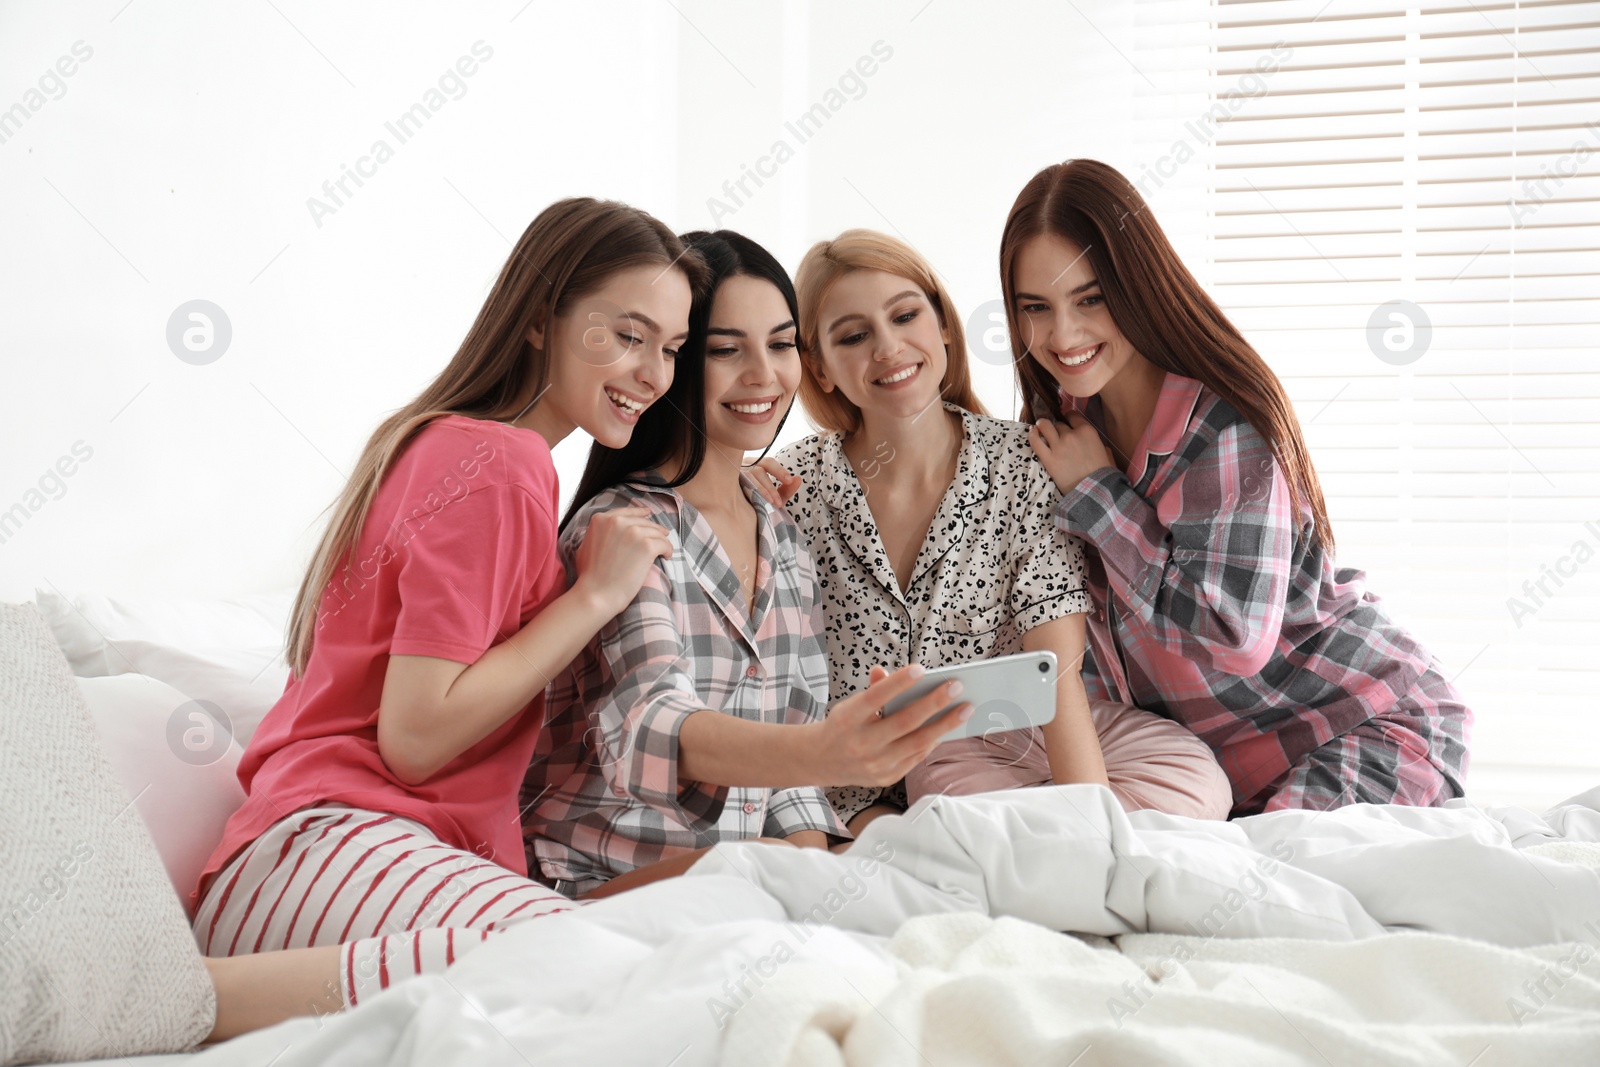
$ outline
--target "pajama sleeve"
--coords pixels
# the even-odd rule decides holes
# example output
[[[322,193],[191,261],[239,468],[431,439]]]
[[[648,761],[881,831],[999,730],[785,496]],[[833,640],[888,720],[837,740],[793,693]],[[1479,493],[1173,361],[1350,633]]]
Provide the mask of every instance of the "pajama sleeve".
[[[790,687],[790,699],[783,718],[787,725],[800,725],[818,721],[826,716],[828,708],[829,680],[824,617],[820,589],[810,554],[801,544],[796,530],[795,543],[796,584],[802,591],[802,621],[798,635],[802,676]],[[776,790],[771,795],[763,832],[767,836],[786,837],[800,830],[818,829],[836,838],[849,840],[852,836],[820,787],[796,787]]]
[[[1288,587],[1293,573],[1296,529],[1288,485],[1268,443],[1248,423],[1238,422],[1224,428],[1162,497],[1163,508],[1176,504],[1165,517],[1136,491],[1123,471],[1108,466],[1093,473],[1061,497],[1055,516],[1058,526],[1096,546],[1113,596],[1131,609],[1126,620],[1168,651],[1235,676],[1255,675],[1273,655],[1281,631]]]
[[[679,632],[668,578],[659,559],[649,570],[642,588],[625,610],[603,627],[597,639],[602,695],[592,708],[591,737],[597,736],[595,757],[608,785],[616,793],[629,795],[696,832],[713,833],[727,798],[728,787],[679,780],[679,734],[685,719],[707,707],[695,690],[692,670]]]

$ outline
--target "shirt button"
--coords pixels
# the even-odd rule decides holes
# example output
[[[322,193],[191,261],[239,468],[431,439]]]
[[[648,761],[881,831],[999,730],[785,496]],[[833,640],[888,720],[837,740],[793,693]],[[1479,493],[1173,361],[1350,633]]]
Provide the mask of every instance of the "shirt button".
[[[750,665],[747,669],[745,673],[748,678],[757,678],[760,674],[760,668],[754,665]]]
[[[743,805],[743,810],[745,814],[754,814],[756,805],[752,802],[748,801]]]

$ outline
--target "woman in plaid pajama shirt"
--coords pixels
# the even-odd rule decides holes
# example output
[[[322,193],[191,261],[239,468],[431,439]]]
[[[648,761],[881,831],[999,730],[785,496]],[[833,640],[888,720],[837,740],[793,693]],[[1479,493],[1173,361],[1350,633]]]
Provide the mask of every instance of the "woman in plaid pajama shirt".
[[[707,847],[725,841],[782,839],[790,844],[825,847],[851,837],[819,787],[858,781],[891,783],[923,759],[950,725],[924,725],[955,693],[943,686],[899,714],[880,719],[876,711],[920,676],[920,668],[873,672],[871,686],[827,709],[829,673],[817,579],[803,536],[743,467],[744,455],[770,447],[800,380],[794,287],[771,254],[737,233],[687,234],[684,239],[712,268],[712,291],[691,313],[691,332],[664,402],[652,407],[625,448],[596,444],[562,530],[561,549],[569,560],[580,551],[595,519],[621,507],[643,508],[671,541],[672,553],[652,568],[636,598],[602,630],[549,691],[551,718],[522,790],[529,861],[559,892],[596,896],[636,884],[643,864],[687,866]]]
[[[1326,809],[1354,802],[1436,805],[1463,795],[1471,714],[1430,654],[1388,616],[1355,568],[1338,569],[1323,497],[1294,412],[1281,383],[1183,265],[1135,188],[1115,169],[1092,160],[1072,160],[1040,171],[1021,192],[1006,222],[999,261],[1017,374],[1036,425],[1030,442],[1062,492],[1056,523],[1091,546],[1089,586],[1095,602],[1084,678],[1091,694],[1126,700],[1183,723],[1211,745],[1232,782],[1235,816],[1283,808]]]

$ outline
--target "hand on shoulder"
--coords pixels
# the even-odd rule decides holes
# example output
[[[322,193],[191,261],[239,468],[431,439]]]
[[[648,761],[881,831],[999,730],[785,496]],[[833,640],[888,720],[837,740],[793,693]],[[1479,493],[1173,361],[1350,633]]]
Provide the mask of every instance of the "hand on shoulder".
[[[800,490],[803,481],[800,475],[792,473],[774,458],[769,456],[762,459],[750,468],[752,477],[763,496],[775,507],[782,507]]]
[[[621,613],[638,593],[656,559],[672,557],[674,550],[671,537],[646,508],[636,506],[609,509],[592,514],[575,558],[578,576],[573,589],[582,588],[612,616]]]
[[[1095,426],[1084,416],[1070,413],[1063,416],[1065,421],[1041,420],[1030,428],[1028,442],[1061,493],[1069,493],[1085,478],[1102,468],[1115,466],[1110,452]]]

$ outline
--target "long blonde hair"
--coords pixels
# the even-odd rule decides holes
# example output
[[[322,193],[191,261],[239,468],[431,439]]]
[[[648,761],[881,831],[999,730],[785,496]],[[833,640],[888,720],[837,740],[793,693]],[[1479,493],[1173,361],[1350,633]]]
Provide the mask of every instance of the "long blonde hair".
[[[805,254],[795,278],[800,315],[798,331],[804,370],[798,396],[811,419],[821,428],[850,435],[861,427],[861,410],[838,391],[823,391],[814,372],[820,364],[820,307],[829,289],[842,277],[857,270],[877,270],[908,279],[924,291],[949,337],[946,372],[941,382],[941,397],[975,414],[988,414],[972,389],[964,332],[951,298],[926,260],[906,243],[883,233],[860,228],[847,230],[834,239],[818,242]]]
[[[570,197],[550,205],[530,223],[510,255],[470,329],[448,366],[412,401],[385,419],[369,438],[343,491],[331,507],[332,515],[298,590],[288,627],[287,658],[295,677],[303,676],[310,656],[323,592],[355,548],[379,486],[401,451],[426,424],[450,413],[485,419],[509,418],[543,392],[549,378],[549,358],[526,339],[535,326],[544,329],[577,298],[597,290],[617,271],[648,264],[674,265],[687,274],[694,289],[703,284],[704,268],[667,226],[641,210],[613,201]]]

